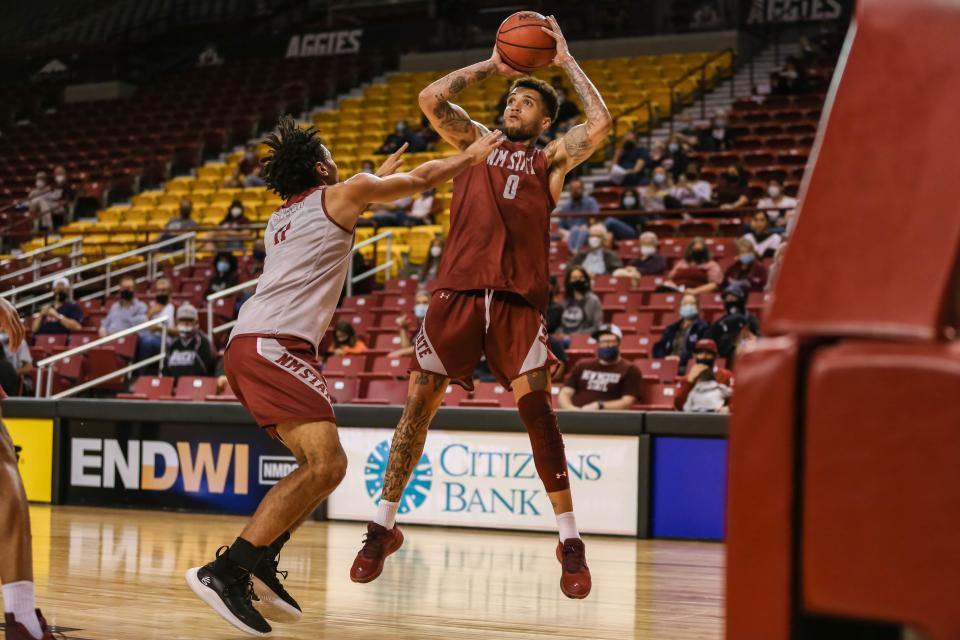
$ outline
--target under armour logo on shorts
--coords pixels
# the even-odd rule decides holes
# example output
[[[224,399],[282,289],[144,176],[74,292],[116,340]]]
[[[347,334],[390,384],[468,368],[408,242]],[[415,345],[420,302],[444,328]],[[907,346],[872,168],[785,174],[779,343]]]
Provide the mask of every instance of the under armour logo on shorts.
[[[444,291],[439,294],[440,299],[444,300],[450,298],[450,293]]]
[[[558,473],[556,474],[556,478],[559,479],[567,476],[567,472],[565,470],[564,472]]]

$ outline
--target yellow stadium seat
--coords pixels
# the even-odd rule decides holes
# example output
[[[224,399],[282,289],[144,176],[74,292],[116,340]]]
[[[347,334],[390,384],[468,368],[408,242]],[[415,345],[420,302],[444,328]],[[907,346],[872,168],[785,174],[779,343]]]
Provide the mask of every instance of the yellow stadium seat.
[[[188,195],[188,192],[184,191],[185,192],[166,192],[157,199],[157,205],[176,205],[178,208],[182,198]]]
[[[131,200],[133,205],[145,205],[152,206],[156,204],[158,199],[163,193],[162,191],[145,191],[134,196]]]
[[[196,189],[190,193],[189,199],[192,203],[194,208],[205,205],[207,204],[216,192],[215,190],[209,189],[200,190]]]

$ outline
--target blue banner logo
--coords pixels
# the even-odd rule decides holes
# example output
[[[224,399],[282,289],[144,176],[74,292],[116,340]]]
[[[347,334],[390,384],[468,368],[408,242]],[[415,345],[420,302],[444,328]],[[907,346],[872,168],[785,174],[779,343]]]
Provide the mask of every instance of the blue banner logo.
[[[423,505],[427,498],[433,483],[433,470],[429,457],[424,453],[414,469],[409,482],[401,498],[397,512],[404,514]],[[364,471],[366,489],[368,494],[375,502],[379,502],[383,486],[383,480],[388,461],[390,446],[389,441],[384,440],[369,454]]]

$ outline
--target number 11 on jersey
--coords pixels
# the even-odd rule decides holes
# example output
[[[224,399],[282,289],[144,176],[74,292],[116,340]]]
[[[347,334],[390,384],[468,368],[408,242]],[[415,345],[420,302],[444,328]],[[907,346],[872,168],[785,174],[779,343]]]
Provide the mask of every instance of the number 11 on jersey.
[[[287,233],[290,228],[292,223],[289,222],[275,232],[274,237],[274,246],[285,241],[287,237]]]
[[[519,182],[519,175],[513,174],[507,177],[503,194],[504,199],[514,199],[518,190]]]

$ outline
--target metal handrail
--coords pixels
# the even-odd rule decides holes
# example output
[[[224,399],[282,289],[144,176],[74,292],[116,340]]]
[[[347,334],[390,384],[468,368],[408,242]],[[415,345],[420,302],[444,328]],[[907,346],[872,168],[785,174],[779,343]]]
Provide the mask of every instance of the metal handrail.
[[[644,107],[647,107],[648,117],[647,142],[649,148],[652,144],[652,134],[659,117],[659,109],[655,109],[653,100],[648,98],[643,101],[622,111],[613,117],[613,123],[608,144],[611,145],[608,149],[615,153],[617,141],[618,120],[625,116],[630,115]]]
[[[236,324],[236,320],[231,320],[221,325],[213,326],[213,305],[216,300],[229,296],[233,294],[250,288],[257,285],[259,281],[259,277],[233,286],[218,292],[212,293],[206,297],[207,315],[207,332],[209,340],[213,342],[215,334],[220,333],[231,328]]]
[[[387,270],[386,279],[389,280],[390,276],[390,270],[394,263],[392,251],[392,247],[394,231],[385,231],[359,243],[355,244],[351,250],[346,281],[346,296],[352,296],[353,284],[372,276],[386,269]],[[383,265],[376,266],[356,276],[353,275],[353,263],[352,256],[360,249],[371,244],[374,244],[385,238],[387,242],[386,253],[387,251],[387,259]],[[376,250],[375,253],[374,261],[376,261]]]
[[[33,272],[35,280],[39,277],[41,269],[56,263],[59,258],[54,258],[45,261],[42,257],[38,260],[36,258],[52,251],[63,248],[73,246],[68,256],[71,262],[71,268],[75,268],[82,253],[82,238],[75,237],[48,245],[1,262],[0,264],[8,264],[33,259],[32,264],[16,271],[0,275],[0,282]]]
[[[146,267],[145,280],[154,280],[157,270],[157,262],[156,255],[161,249],[183,243],[183,249],[165,253],[164,258],[183,254],[185,265],[192,266],[196,261],[196,232],[189,232],[155,243],[84,265],[78,266],[43,277],[32,282],[0,293],[0,297],[9,298],[18,309],[50,299],[54,295],[49,286],[59,278],[71,279],[76,275],[105,267],[105,273],[71,283],[74,288],[104,281],[105,285],[102,291],[86,296],[82,299],[89,299],[109,294],[114,287],[111,282],[115,277]],[[120,268],[112,268],[115,263],[142,255],[146,256],[146,262],[139,262]],[[42,288],[47,289],[42,294],[20,301],[15,298],[20,294]]]
[[[673,103],[676,97],[676,88],[681,84],[694,75],[699,73],[700,77],[699,87],[701,94],[701,118],[706,118],[706,103],[705,99],[706,89],[706,69],[711,63],[724,56],[730,54],[732,63],[731,68],[736,58],[736,53],[732,47],[726,47],[726,48],[710,56],[701,63],[670,84],[669,88],[671,99],[670,135],[673,135]]]
[[[109,379],[164,360],[166,353],[167,323],[170,318],[164,314],[129,328],[43,359],[36,363],[37,371],[36,398],[46,397],[54,399],[59,399],[73,395]],[[162,335],[160,353],[99,377],[63,391],[56,395],[52,396],[53,366],[58,362],[109,343],[129,335],[133,335],[160,324]],[[44,396],[43,370],[47,368],[47,375]]]

